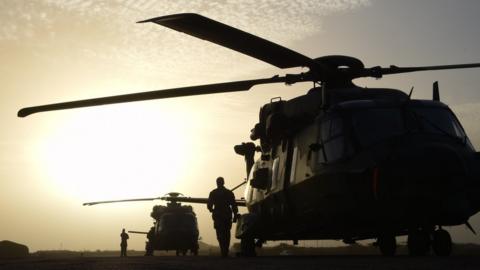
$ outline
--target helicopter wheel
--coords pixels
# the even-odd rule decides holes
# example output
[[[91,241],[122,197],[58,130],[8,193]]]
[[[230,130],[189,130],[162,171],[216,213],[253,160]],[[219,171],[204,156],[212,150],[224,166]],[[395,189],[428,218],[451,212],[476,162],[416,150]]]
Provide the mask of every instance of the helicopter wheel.
[[[187,254],[187,250],[182,250],[182,256],[185,256]]]
[[[198,254],[198,249],[194,249],[190,251],[192,252],[191,253],[195,256],[199,255]]]
[[[390,234],[386,233],[386,234],[379,235],[377,243],[381,253],[384,256],[394,256],[396,252],[397,245],[396,244],[396,238],[394,234]]]
[[[179,256],[180,254],[180,250],[176,250],[176,256]]]
[[[252,238],[242,238],[240,243],[241,247],[241,249],[240,256],[247,257],[254,257],[256,256],[255,247],[255,240]]]
[[[153,250],[147,250],[144,256],[153,256]]]
[[[148,242],[147,241],[146,247],[146,251],[145,256],[153,256],[154,250]]]
[[[410,256],[423,256],[427,255],[430,249],[430,235],[427,231],[415,229],[411,232],[409,232],[407,243],[408,248]]]
[[[451,254],[452,248],[452,242],[451,237],[448,231],[441,229],[437,229],[433,234],[432,246],[434,253],[438,256],[448,256]]]

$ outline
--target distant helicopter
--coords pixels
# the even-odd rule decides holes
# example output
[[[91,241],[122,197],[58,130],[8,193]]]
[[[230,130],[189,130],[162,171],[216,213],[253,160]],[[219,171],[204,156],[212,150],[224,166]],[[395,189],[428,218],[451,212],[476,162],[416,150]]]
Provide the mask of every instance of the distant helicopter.
[[[146,250],[145,256],[153,256],[154,250],[175,250],[177,256],[181,254],[185,255],[189,249],[192,255],[198,255],[199,246],[198,243],[199,233],[196,215],[191,206],[182,205],[177,201],[180,199],[186,200],[191,199],[195,202],[195,198],[183,197],[181,193],[171,192],[162,197],[133,199],[106,201],[90,202],[82,204],[88,206],[107,203],[142,201],[161,200],[168,200],[167,206],[159,205],[154,206],[150,215],[155,220],[154,224],[148,232],[132,231],[128,233],[145,234],[147,239],[145,250]]]
[[[392,256],[396,251],[396,236],[408,234],[408,248],[411,255],[426,255],[431,247],[438,256],[449,256],[452,248],[451,235],[441,227],[465,224],[474,232],[467,220],[480,210],[480,153],[476,152],[460,123],[449,107],[440,101],[438,83],[434,83],[432,100],[415,100],[403,92],[395,89],[358,87],[351,80],[364,77],[382,78],[382,76],[409,72],[480,67],[480,63],[455,65],[412,67],[366,67],[359,59],[350,56],[332,55],[313,59],[269,41],[197,14],[176,14],[147,20],[139,23],[152,22],[226,47],[281,68],[308,67],[307,72],[282,76],[171,89],[51,104],[21,109],[17,116],[22,117],[38,112],[155,99],[240,91],[246,91],[258,84],[312,82],[314,86],[308,93],[290,100],[273,99],[260,109],[259,121],[251,131],[251,141],[258,141],[259,145],[249,142],[235,146],[235,151],[245,157],[247,172],[245,204],[249,212],[242,215],[237,224],[236,237],[241,239],[242,255],[255,256],[255,248],[268,240],[292,240],[335,239],[350,243],[364,239],[376,239],[382,254]],[[256,151],[261,155],[255,160]]]

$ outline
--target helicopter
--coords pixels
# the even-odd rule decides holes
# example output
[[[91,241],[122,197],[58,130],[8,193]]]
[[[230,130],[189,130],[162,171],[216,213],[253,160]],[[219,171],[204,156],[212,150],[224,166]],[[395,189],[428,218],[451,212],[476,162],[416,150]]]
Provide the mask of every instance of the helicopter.
[[[183,205],[178,200],[197,202],[202,202],[205,200],[188,197],[184,197],[182,193],[171,192],[161,197],[132,199],[103,201],[89,202],[82,204],[85,206],[90,206],[99,204],[125,202],[163,200],[168,200],[167,206],[159,205],[153,206],[150,216],[155,220],[153,225],[148,232],[136,231],[127,231],[130,233],[146,235],[147,239],[145,249],[146,251],[145,256],[153,256],[154,250],[165,250],[163,251],[175,250],[177,257],[181,254],[186,255],[188,250],[194,255],[198,255],[199,245],[198,246],[199,233],[196,215],[191,206]]]
[[[260,108],[259,120],[250,132],[251,141],[234,146],[235,152],[245,158],[247,175],[244,202],[248,212],[238,218],[235,235],[241,242],[241,255],[255,256],[255,248],[268,241],[293,240],[294,244],[301,240],[335,239],[350,243],[367,239],[375,239],[381,253],[387,256],[395,255],[397,246],[396,237],[406,235],[409,253],[414,256],[427,255],[432,248],[436,255],[449,256],[452,250],[452,238],[444,226],[465,225],[475,233],[468,219],[480,210],[480,153],[475,150],[458,119],[445,103],[441,102],[438,82],[433,83],[433,100],[416,100],[401,90],[385,88],[368,88],[355,85],[352,80],[360,78],[380,78],[384,76],[412,72],[472,68],[480,67],[480,63],[449,65],[406,67],[366,67],[361,60],[351,56],[333,55],[312,58],[267,40],[198,14],[185,13],[147,19],[138,23],[154,23],[228,48],[265,62],[281,69],[299,67],[309,68],[306,72],[256,79],[152,91],[58,103],[24,108],[17,113],[20,118],[39,112],[137,101],[250,90],[254,86],[263,84],[313,82],[313,87],[305,94],[289,100],[274,98]]]

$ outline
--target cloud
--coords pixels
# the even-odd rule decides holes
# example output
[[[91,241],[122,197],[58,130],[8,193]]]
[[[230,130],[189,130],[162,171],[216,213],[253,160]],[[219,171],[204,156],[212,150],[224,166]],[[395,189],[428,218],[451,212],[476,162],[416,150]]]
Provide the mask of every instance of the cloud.
[[[322,30],[322,18],[327,14],[348,12],[371,5],[369,0],[241,0],[212,0],[208,1],[198,0],[181,1],[163,0],[114,0],[110,1],[78,0],[54,0],[34,1],[0,0],[0,45],[5,42],[29,46],[29,52],[46,61],[60,61],[61,57],[70,58],[64,62],[74,61],[111,63],[111,66],[122,67],[141,72],[141,76],[153,78],[168,71],[170,79],[177,81],[181,79],[184,84],[214,82],[233,78],[225,78],[226,74],[231,74],[236,78],[248,78],[269,65],[211,43],[188,36],[154,24],[136,24],[134,22],[154,17],[186,12],[198,13],[288,47]],[[202,81],[188,81],[188,74],[196,74]],[[65,52],[62,56],[50,55],[51,51]]]
[[[79,19],[84,23],[94,20],[104,21],[116,30],[129,31],[139,31],[140,33],[152,35],[152,39],[158,38],[148,30],[140,28],[132,30],[134,28],[123,29],[126,21],[140,20],[153,17],[185,12],[199,13],[239,28],[244,29],[280,42],[289,42],[303,38],[318,31],[321,26],[321,17],[331,13],[353,10],[370,4],[370,0],[312,0],[308,1],[278,0],[245,0],[241,1],[227,0],[215,0],[207,1],[199,0],[181,1],[161,0],[157,1],[147,0],[140,1],[132,0],[101,1],[59,0],[33,1],[4,0],[0,2],[0,16],[2,23],[0,34],[0,39],[9,39],[28,38],[40,28],[53,28],[62,14],[70,16],[74,15],[73,19]]]
[[[320,24],[320,17],[335,12],[346,11],[370,5],[370,0],[285,0],[281,1],[277,0],[213,0],[207,1],[201,0],[179,1],[164,0],[156,1],[148,0],[138,1],[134,0],[112,1],[47,0],[45,4],[67,11],[72,11],[85,17],[92,16],[101,16],[106,18],[114,24],[124,18],[130,18],[134,17],[140,20],[146,18],[186,12],[199,13],[243,29],[269,36],[280,41],[302,38],[317,31]],[[32,13],[31,17],[36,12],[27,10],[26,14]],[[283,33],[295,34],[287,37]]]

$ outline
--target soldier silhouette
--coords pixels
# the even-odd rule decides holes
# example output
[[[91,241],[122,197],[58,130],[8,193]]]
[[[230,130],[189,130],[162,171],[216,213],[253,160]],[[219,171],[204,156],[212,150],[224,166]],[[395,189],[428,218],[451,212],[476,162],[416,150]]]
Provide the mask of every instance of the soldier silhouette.
[[[121,245],[120,243],[121,249],[121,257],[126,257],[127,255],[127,240],[129,239],[129,235],[125,232],[125,229],[122,229],[122,233],[120,234],[121,240]]]
[[[212,218],[214,222],[214,227],[216,231],[217,239],[219,243],[222,257],[227,257],[229,252],[230,240],[230,230],[232,225],[232,221],[235,222],[238,214],[238,210],[233,192],[229,190],[224,187],[224,181],[223,177],[216,178],[217,188],[210,192],[207,205],[208,210],[212,213]]]
[[[146,252],[145,256],[153,256],[154,251],[153,244],[155,236],[155,227],[151,227],[147,234],[147,238],[148,240],[146,244]]]

